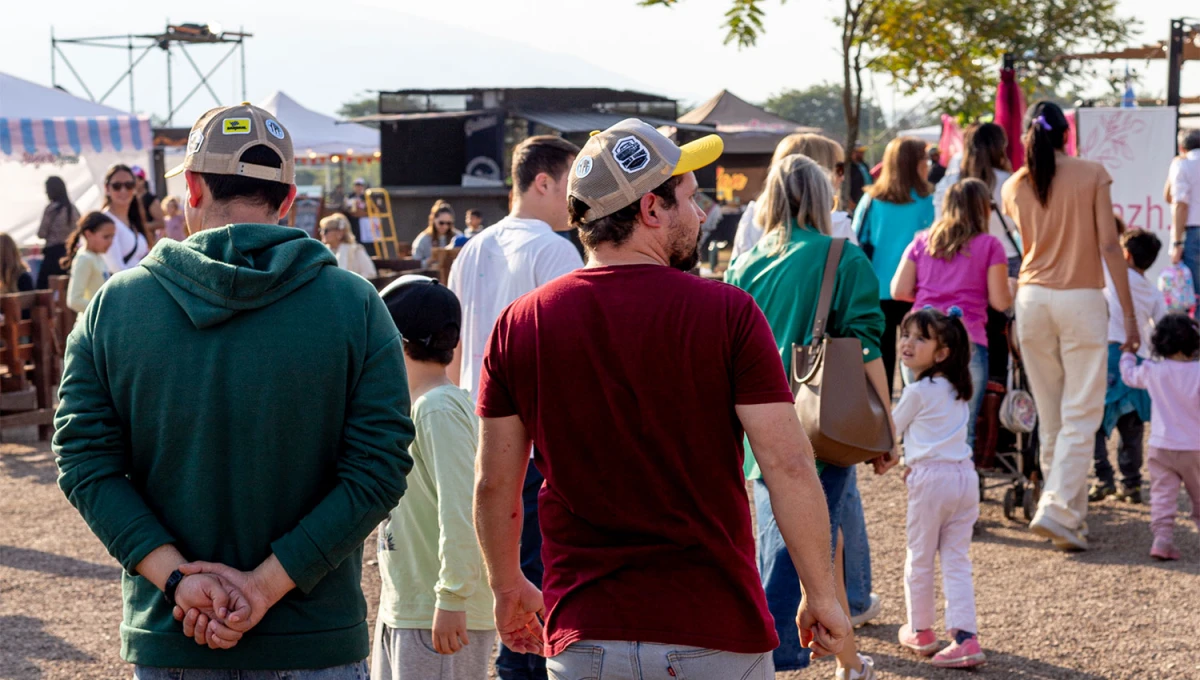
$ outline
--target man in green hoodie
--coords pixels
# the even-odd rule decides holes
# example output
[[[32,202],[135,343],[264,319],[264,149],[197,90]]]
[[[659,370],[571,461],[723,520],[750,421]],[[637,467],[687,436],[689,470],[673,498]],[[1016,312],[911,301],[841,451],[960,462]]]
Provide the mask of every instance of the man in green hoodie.
[[[401,338],[371,284],[339,268],[330,251],[298,230],[277,226],[296,194],[291,136],[267,111],[245,104],[208,111],[193,128],[182,167],[187,184],[186,217],[191,238],[181,243],[164,239],[137,267],[112,278],[96,295],[68,340],[54,440],[60,487],[123,568],[122,656],[140,679],[179,678],[260,678],[285,670],[295,680],[365,678],[369,638],[361,579],[362,542],[397,504],[412,462],[406,450],[413,436]]]

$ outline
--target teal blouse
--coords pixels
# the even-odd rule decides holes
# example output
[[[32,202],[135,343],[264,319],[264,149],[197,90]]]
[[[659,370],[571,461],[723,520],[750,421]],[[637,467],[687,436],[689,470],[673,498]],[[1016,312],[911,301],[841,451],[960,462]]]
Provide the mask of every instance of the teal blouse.
[[[875,199],[860,201],[854,215],[853,228],[860,244],[872,244],[874,248],[871,264],[878,280],[878,297],[883,300],[891,300],[890,284],[900,264],[905,250],[912,241],[915,234],[930,227],[935,219],[933,195],[922,198],[913,190],[912,202],[901,204]]]

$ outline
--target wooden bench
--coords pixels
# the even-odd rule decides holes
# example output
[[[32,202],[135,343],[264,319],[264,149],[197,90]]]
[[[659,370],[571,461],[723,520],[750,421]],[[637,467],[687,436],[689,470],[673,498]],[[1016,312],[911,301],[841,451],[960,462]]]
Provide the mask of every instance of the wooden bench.
[[[51,318],[60,347],[65,350],[65,341],[75,324],[77,313],[66,305],[70,277],[66,275],[48,277],[50,289],[54,294],[54,306]]]
[[[53,388],[57,378],[55,367],[56,344],[51,314],[54,304],[53,291],[35,291],[23,293],[0,295],[0,313],[3,317],[0,330],[0,435],[5,428],[38,425],[40,440],[48,440],[51,434],[54,414],[54,395]]]
[[[372,261],[375,265],[378,271],[405,272],[409,272],[422,268],[422,263],[418,260],[410,258],[392,259],[387,258],[373,257]]]
[[[432,252],[433,260],[433,268],[437,270],[437,277],[443,285],[447,285],[450,269],[462,248],[434,248]]]
[[[381,291],[388,285],[404,275],[416,275],[425,276],[436,279],[438,276],[438,271],[431,269],[416,269],[400,272],[393,272],[379,276],[369,280],[375,287],[377,291]]]

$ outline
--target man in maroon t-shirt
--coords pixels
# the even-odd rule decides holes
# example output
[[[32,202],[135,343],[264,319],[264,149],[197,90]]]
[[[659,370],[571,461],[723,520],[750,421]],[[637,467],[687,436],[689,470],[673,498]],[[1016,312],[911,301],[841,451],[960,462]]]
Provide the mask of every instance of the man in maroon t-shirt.
[[[723,146],[714,134],[680,148],[647,124],[632,118],[592,137],[577,157],[569,177],[569,210],[591,257],[587,267],[561,277],[516,300],[499,317],[486,349],[477,409],[483,419],[476,494],[476,524],[496,602],[496,624],[505,644],[517,651],[546,654],[548,669],[562,677],[625,677],[631,663],[691,679],[774,678],[771,651],[779,644],[756,569],[748,501],[742,471],[743,430],[749,437],[771,494],[776,518],[807,592],[797,617],[802,636],[818,656],[836,652],[851,627],[835,597],[827,513],[810,446],[794,412],[788,383],[768,324],[751,297],[735,287],[686,274],[698,262],[697,239],[704,216],[694,201],[698,183],[692,171],[716,160]],[[536,465],[546,478],[539,497],[545,571],[542,594],[520,573],[521,488],[531,441],[537,446]]]

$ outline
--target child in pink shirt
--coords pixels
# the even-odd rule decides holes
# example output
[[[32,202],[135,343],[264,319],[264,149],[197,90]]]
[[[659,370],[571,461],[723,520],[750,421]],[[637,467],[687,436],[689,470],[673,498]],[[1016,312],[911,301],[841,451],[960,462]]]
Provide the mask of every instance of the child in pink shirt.
[[[1169,314],[1158,323],[1151,340],[1157,361],[1147,361],[1138,366],[1135,354],[1124,352],[1120,361],[1121,378],[1131,387],[1149,390],[1151,398],[1151,433],[1148,465],[1151,478],[1151,527],[1154,538],[1150,556],[1162,560],[1177,560],[1181,556],[1174,544],[1174,519],[1180,484],[1185,486],[1192,503],[1192,518],[1200,527],[1200,360],[1200,323],[1182,314]]]
[[[975,423],[986,388],[989,362],[986,326],[988,305],[1000,312],[1011,307],[1012,298],[1008,283],[1007,260],[1003,246],[997,238],[988,233],[991,210],[991,189],[978,179],[965,179],[951,186],[944,198],[941,216],[929,230],[918,233],[905,251],[891,284],[892,299],[913,301],[913,309],[934,308],[944,312],[955,306],[962,311],[961,320],[970,338],[970,370],[973,389],[967,433],[967,444],[973,448],[975,440]],[[906,382],[911,377],[905,372]]]

